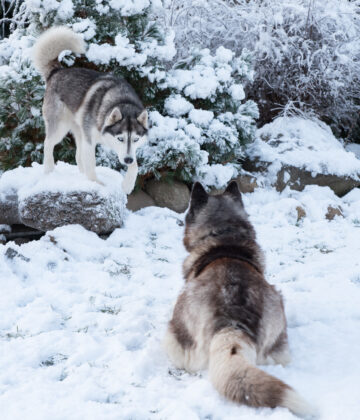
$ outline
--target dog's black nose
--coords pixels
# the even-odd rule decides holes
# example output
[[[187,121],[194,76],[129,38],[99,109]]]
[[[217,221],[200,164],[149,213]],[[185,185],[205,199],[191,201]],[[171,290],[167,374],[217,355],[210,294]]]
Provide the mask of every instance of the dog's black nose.
[[[126,164],[131,164],[133,162],[133,158],[129,157],[126,157],[124,160]]]

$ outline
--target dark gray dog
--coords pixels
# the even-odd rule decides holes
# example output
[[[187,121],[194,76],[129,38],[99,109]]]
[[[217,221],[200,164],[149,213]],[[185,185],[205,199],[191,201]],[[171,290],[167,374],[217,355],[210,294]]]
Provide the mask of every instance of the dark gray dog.
[[[248,219],[236,182],[231,182],[222,195],[209,196],[200,184],[196,183],[193,188],[189,210],[186,216],[184,244],[190,254],[184,262],[183,269],[186,283],[176,303],[165,340],[165,347],[170,358],[176,367],[192,372],[209,368],[210,377],[215,388],[223,395],[233,401],[255,407],[286,407],[299,416],[309,416],[315,411],[290,386],[256,367],[255,364],[287,364],[290,360],[285,314],[281,294],[265,280],[263,254],[257,242],[254,229]]]
[[[35,44],[33,50],[33,59],[35,66],[47,82],[43,106],[43,116],[45,121],[46,135],[44,146],[44,163],[45,173],[51,172],[54,168],[53,148],[71,130],[76,142],[76,161],[79,168],[90,180],[97,181],[96,172],[95,150],[96,144],[101,143],[116,151],[121,163],[128,165],[128,169],[122,185],[125,193],[129,194],[133,189],[136,180],[138,169],[136,159],[136,149],[146,141],[148,126],[148,114],[134,90],[125,80],[106,74],[91,70],[79,68],[63,68],[57,58],[62,51],[69,50],[77,54],[85,53],[85,45],[83,39],[69,28],[65,27],[54,27],[41,35]]]

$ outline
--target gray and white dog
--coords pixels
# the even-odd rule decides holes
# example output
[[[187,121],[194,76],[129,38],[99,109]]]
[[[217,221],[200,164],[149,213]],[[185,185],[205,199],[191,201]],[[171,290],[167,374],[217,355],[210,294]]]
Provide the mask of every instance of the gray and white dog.
[[[256,364],[287,364],[290,360],[285,314],[281,294],[265,280],[263,254],[256,240],[255,230],[249,220],[237,185],[234,180],[221,195],[209,196],[200,184],[196,183],[193,188],[190,205],[186,218],[184,244],[189,254],[183,265],[185,284],[175,305],[164,343],[169,357],[176,367],[194,372],[208,368],[210,379],[219,393],[232,401],[254,407],[286,407],[299,416],[310,417],[317,412],[295,390],[285,383],[257,367]]]
[[[51,172],[54,168],[54,161],[53,152],[55,145],[59,143],[69,131],[73,134],[76,142],[76,161],[80,171],[86,175],[88,179],[99,182],[96,175],[95,146],[99,143],[107,146],[116,152],[121,163],[126,164],[128,168],[122,186],[124,191],[127,195],[133,190],[137,175],[138,169],[136,158],[136,149],[146,141],[148,126],[148,113],[134,90],[125,80],[109,74],[82,68],[63,68],[58,59],[60,53],[69,50],[77,54],[83,54],[85,50],[85,44],[81,36],[66,27],[54,27],[42,34],[34,45],[33,52],[34,65],[44,78],[46,82],[46,88],[43,106],[43,115],[45,123],[46,135],[44,146],[44,163],[45,173]]]

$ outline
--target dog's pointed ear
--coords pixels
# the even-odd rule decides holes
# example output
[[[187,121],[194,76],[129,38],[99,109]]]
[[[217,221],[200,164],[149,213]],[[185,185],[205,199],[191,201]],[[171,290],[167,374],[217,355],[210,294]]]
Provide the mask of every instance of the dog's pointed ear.
[[[191,210],[195,210],[199,209],[207,203],[209,197],[202,185],[198,182],[196,182],[193,186],[191,194],[190,204],[190,208]]]
[[[238,185],[236,181],[231,181],[227,187],[224,192],[224,194],[231,196],[232,199],[239,202],[243,207],[243,203],[241,194],[239,190]]]
[[[114,124],[122,119],[122,115],[120,109],[117,107],[115,107],[108,116],[105,121],[105,126],[110,126]]]
[[[148,129],[148,113],[146,109],[144,109],[139,115],[137,118],[137,121],[146,129]]]

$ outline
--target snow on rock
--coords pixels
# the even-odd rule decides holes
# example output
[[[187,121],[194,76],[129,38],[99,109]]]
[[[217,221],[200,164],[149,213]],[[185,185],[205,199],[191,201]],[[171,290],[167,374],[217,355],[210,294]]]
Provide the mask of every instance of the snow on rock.
[[[360,144],[354,143],[350,143],[346,145],[345,149],[350,152],[354,153],[357,158],[360,159]]]
[[[3,190],[2,191],[0,187],[0,223],[6,224],[10,225],[20,223],[20,218],[18,210],[18,199],[16,191],[12,189],[7,190]],[[1,179],[0,184],[1,186]]]
[[[0,233],[10,233],[11,231],[11,226],[6,224],[0,224]]]
[[[278,191],[282,191],[288,186],[293,189],[302,190],[308,185],[329,186],[337,195],[342,196],[354,188],[360,185],[360,160],[351,152],[346,150],[340,142],[334,136],[328,126],[317,120],[305,119],[298,117],[280,117],[273,122],[264,126],[258,130],[255,142],[248,147],[248,157],[243,166],[245,170],[263,173],[258,178],[260,183],[275,186]]]
[[[153,420],[197,419],[296,420],[286,409],[255,409],[226,402],[212,387],[206,371],[192,375],[174,368],[166,357],[161,344],[175,300],[183,285],[181,265],[186,253],[183,247],[183,216],[166,209],[151,207],[129,215],[122,229],[115,230],[106,241],[78,225],[65,226],[49,232],[39,240],[19,246],[11,242],[0,246],[0,407],[2,420],[33,419],[126,419]],[[360,190],[354,190],[341,199],[328,188],[309,186],[300,192],[287,189],[280,193],[272,189],[259,189],[243,196],[244,204],[256,229],[259,242],[265,251],[267,263],[266,276],[284,295],[292,359],[288,366],[265,366],[265,370],[287,382],[318,407],[321,419],[357,420],[360,407],[358,391],[360,340],[360,241]],[[328,205],[342,207],[344,215],[328,222],[325,217]],[[306,210],[306,215],[299,223],[296,210],[299,205]]]
[[[13,210],[18,220],[11,223],[20,223],[45,231],[66,224],[79,224],[90,230],[99,233],[109,232],[122,225],[125,214],[126,196],[121,189],[122,175],[115,171],[104,167],[96,167],[99,180],[105,185],[90,181],[80,172],[77,167],[59,161],[54,171],[49,174],[44,175],[43,166],[35,163],[31,168],[20,167],[4,173],[0,179],[0,210],[5,210],[0,217],[0,223],[10,223],[8,219],[3,221],[1,216],[6,217],[10,211],[5,212],[7,206],[9,202],[8,197],[13,197],[17,199],[12,201],[18,208]]]
[[[259,160],[265,162],[271,163],[269,170],[270,173],[275,172],[282,166],[287,165],[301,168],[316,174],[332,174],[340,176],[350,176],[359,179],[360,169],[360,161],[353,153],[346,151],[342,144],[336,139],[331,130],[327,125],[318,120],[312,120],[299,117],[281,117],[276,119],[271,123],[267,124],[258,130],[255,142],[249,146],[249,150],[248,154],[250,158]]]

